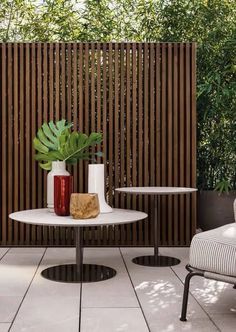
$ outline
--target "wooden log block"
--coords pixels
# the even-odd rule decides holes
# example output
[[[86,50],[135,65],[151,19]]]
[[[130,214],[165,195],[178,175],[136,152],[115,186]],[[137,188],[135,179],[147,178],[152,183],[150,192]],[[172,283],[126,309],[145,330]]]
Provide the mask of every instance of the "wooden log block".
[[[72,215],[73,219],[84,219],[95,218],[100,212],[99,204],[98,195],[94,193],[74,193],[71,195],[70,206],[70,214]]]

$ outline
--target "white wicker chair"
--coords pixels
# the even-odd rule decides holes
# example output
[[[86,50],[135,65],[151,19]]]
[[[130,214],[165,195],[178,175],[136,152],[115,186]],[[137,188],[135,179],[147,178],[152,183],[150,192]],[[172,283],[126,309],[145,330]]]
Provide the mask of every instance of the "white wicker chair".
[[[187,306],[190,281],[193,276],[202,276],[206,278],[233,284],[236,289],[236,198],[234,204],[234,213],[235,223],[228,224],[218,228],[197,234],[193,237],[190,248],[190,261],[186,268],[189,272],[185,279],[184,291],[181,316],[180,321],[186,321]]]

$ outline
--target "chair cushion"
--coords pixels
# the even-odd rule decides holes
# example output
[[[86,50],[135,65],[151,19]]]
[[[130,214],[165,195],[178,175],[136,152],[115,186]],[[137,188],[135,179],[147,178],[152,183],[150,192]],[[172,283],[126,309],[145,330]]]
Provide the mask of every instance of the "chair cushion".
[[[190,250],[190,265],[195,268],[220,274],[236,277],[236,223],[231,223],[215,229],[196,234],[193,238],[191,243]]]

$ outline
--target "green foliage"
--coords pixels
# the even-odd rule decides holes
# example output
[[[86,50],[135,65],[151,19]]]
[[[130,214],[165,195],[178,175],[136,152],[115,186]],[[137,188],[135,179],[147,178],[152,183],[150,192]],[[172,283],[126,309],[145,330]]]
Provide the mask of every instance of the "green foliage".
[[[25,0],[2,0],[0,6],[0,40],[5,41],[102,41],[175,42],[196,41],[198,45],[197,60],[197,75],[198,97],[197,101],[198,121],[198,186],[203,189],[213,189],[217,183],[227,179],[232,189],[236,189],[236,94],[236,0],[230,0],[146,0],[83,0],[47,0],[41,1]]]
[[[102,141],[102,134],[98,133],[91,133],[88,137],[86,134],[78,132],[71,132],[70,129],[72,127],[72,123],[66,123],[66,120],[60,120],[54,124],[52,120],[48,124],[44,123],[37,133],[37,137],[34,138],[33,143],[34,147],[37,152],[35,156],[35,160],[39,161],[40,167],[46,170],[50,170],[52,161],[65,161],[69,164],[73,164],[80,160],[91,160],[95,161],[95,156],[102,156],[102,153],[100,152],[89,151],[89,148],[101,143]]]
[[[215,188],[215,191],[218,191],[220,194],[225,193],[229,193],[229,191],[231,188],[230,184],[228,180],[223,180],[219,182],[218,182]]]

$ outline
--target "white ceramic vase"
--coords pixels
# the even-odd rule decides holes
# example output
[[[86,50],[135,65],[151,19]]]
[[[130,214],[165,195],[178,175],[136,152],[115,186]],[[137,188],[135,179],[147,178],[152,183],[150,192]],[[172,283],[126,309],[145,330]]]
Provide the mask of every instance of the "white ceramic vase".
[[[110,213],[112,212],[112,208],[106,203],[104,191],[105,184],[104,181],[104,164],[89,164],[88,171],[88,193],[97,193],[98,195],[99,202],[100,208],[100,213]]]
[[[52,164],[52,168],[50,172],[48,173],[47,178],[47,206],[50,212],[54,212],[54,176],[57,175],[70,175],[70,174],[66,169],[66,165],[65,161],[53,161]]]

